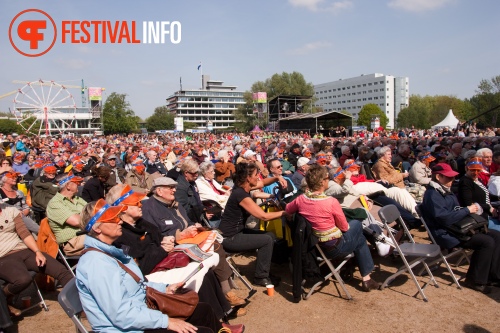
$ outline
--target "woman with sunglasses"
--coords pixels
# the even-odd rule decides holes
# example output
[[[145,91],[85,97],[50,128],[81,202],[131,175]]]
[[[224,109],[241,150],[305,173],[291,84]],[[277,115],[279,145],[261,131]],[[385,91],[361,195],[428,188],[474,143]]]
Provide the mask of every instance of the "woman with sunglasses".
[[[142,273],[147,277],[149,281],[166,283],[183,280],[199,266],[199,262],[191,262],[184,267],[166,269],[161,266],[162,262],[171,254],[175,244],[175,237],[171,236],[162,237],[158,227],[142,218],[142,201],[146,195],[133,191],[129,185],[118,184],[112,188],[106,196],[106,200],[111,206],[123,205],[129,208],[119,215],[122,222],[122,235],[112,244],[119,248],[128,248],[128,254],[135,259]],[[210,303],[215,312],[220,320],[231,308],[222,291],[214,273],[210,268],[215,266],[219,261],[219,254],[214,254],[202,262],[205,267],[186,283],[185,288],[197,291],[202,302]]]
[[[458,186],[458,199],[462,206],[469,206],[477,202],[481,207],[482,211],[481,215],[489,221],[488,226],[489,229],[500,231],[500,222],[498,219],[498,214],[496,209],[491,206],[488,189],[485,187],[479,179],[479,176],[484,170],[481,157],[472,157],[466,164],[466,173],[460,180]]]
[[[363,228],[361,222],[354,220],[347,222],[346,218],[339,203],[336,199],[325,194],[325,191],[328,187],[329,177],[327,167],[313,164],[307,173],[305,178],[307,183],[308,190],[305,194],[298,196],[295,200],[288,204],[285,210],[287,214],[299,213],[311,223],[314,235],[319,238],[320,245],[327,256],[332,259],[337,258],[342,258],[353,252],[357,260],[362,278],[362,290],[368,292],[372,290],[380,288],[380,284],[370,277],[370,273],[374,270],[374,265],[366,239],[363,234]]]
[[[119,214],[127,209],[127,205],[109,206],[103,199],[87,204],[82,212],[81,228],[89,235],[85,239],[85,248],[98,250],[87,250],[79,261],[76,272],[76,283],[84,310],[93,330],[103,332],[187,332],[192,333],[199,332],[218,332],[223,326],[216,318],[211,307],[207,304],[200,302],[192,315],[186,321],[170,317],[156,310],[149,309],[145,303],[146,295],[145,285],[162,292],[173,293],[183,285],[179,283],[169,284],[162,283],[146,282],[140,269],[132,258],[119,249],[112,245],[122,234],[122,223]],[[140,283],[136,282],[133,277],[119,266],[118,262],[124,265],[141,279]]]

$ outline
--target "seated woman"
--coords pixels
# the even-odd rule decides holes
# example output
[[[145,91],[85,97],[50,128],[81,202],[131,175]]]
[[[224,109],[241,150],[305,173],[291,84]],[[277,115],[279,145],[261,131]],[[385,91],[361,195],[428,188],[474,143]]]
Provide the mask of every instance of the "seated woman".
[[[436,159],[436,158],[432,156],[430,152],[420,152],[417,156],[417,160],[412,166],[409,172],[409,178],[410,182],[422,185],[427,185],[431,180],[431,170],[429,167],[430,163]]]
[[[267,221],[279,218],[283,215],[283,211],[265,213],[253,200],[250,195],[250,189],[256,187],[259,182],[259,167],[254,163],[241,163],[236,165],[236,171],[233,176],[233,180],[235,185],[229,198],[224,211],[219,228],[221,230],[224,240],[222,244],[227,251],[234,252],[253,250],[258,249],[254,285],[265,286],[269,284],[279,284],[279,279],[270,275],[271,258],[273,253],[274,239],[271,233],[266,233],[262,231],[246,229],[245,225],[247,218],[251,215],[261,220]]]
[[[499,264],[500,252],[500,232],[491,229],[487,234],[479,233],[472,236],[468,241],[462,242],[444,228],[461,220],[470,214],[478,212],[478,205],[472,203],[466,207],[461,208],[457,198],[451,190],[451,186],[457,173],[446,163],[439,163],[432,168],[432,179],[425,193],[422,208],[422,214],[430,230],[437,242],[442,248],[450,250],[456,247],[461,247],[474,250],[471,259],[470,265],[466,275],[465,285],[472,289],[485,293],[491,292],[491,288],[487,286],[487,282],[494,282],[498,283],[500,280],[500,268]]]
[[[374,175],[376,180],[383,180],[387,181],[391,185],[393,185],[403,189],[405,188],[404,179],[409,176],[408,172],[402,173],[398,172],[391,164],[392,158],[392,152],[390,147],[385,146],[379,149],[377,154],[379,158],[377,162],[372,168],[372,171]]]
[[[33,278],[28,271],[42,272],[57,279],[63,287],[73,277],[70,271],[55,259],[39,250],[35,240],[26,227],[21,217],[22,213],[17,208],[1,203],[0,206],[0,220],[3,224],[0,228],[0,279],[7,281],[2,290],[10,303],[13,296],[19,294],[31,284]],[[21,311],[9,305],[9,309],[12,314],[17,316],[21,315]]]
[[[0,182],[1,183],[0,192],[0,198],[7,204],[15,207],[20,210],[22,219],[29,231],[38,234],[39,229],[39,225],[30,217],[31,210],[26,201],[26,196],[25,198],[24,193],[17,188],[18,181],[20,177],[20,174],[16,172],[8,172],[3,175]]]
[[[199,168],[200,176],[195,180],[198,190],[199,196],[202,201],[209,200],[213,200],[220,204],[222,208],[224,208],[230,195],[231,191],[230,189],[225,189],[214,179],[215,173],[214,164],[211,162],[202,162]]]
[[[489,221],[488,228],[494,230],[500,231],[500,222],[498,218],[497,210],[490,204],[489,192],[479,179],[479,174],[484,170],[481,157],[472,157],[466,164],[466,173],[460,180],[458,186],[458,199],[461,205],[468,206],[472,205],[474,203],[478,203],[482,209],[482,216]]]
[[[82,305],[93,330],[103,332],[187,332],[192,333],[199,332],[216,332],[224,326],[217,319],[211,307],[205,303],[199,303],[193,313],[186,321],[171,317],[156,310],[149,309],[145,303],[146,295],[144,284],[159,291],[172,294],[183,285],[179,283],[170,284],[146,282],[141,271],[132,258],[111,244],[122,235],[122,222],[119,217],[120,213],[127,209],[126,205],[109,207],[104,200],[99,200],[95,205],[91,215],[82,216],[81,228],[89,234],[85,238],[85,249],[93,248],[103,252],[89,251],[82,256],[76,269],[76,283]],[[141,283],[137,283],[132,276],[121,268],[118,262],[124,265],[132,271],[141,279]]]
[[[192,262],[184,267],[169,269],[160,269],[162,261],[167,258],[174,248],[174,236],[168,236],[162,237],[157,227],[142,218],[141,200],[147,195],[132,191],[129,185],[118,184],[112,188],[106,196],[107,203],[112,206],[121,205],[129,207],[119,215],[122,222],[122,235],[112,243],[116,247],[128,250],[128,255],[135,259],[141,271],[149,281],[166,283],[183,280],[198,267],[199,262]],[[184,287],[199,292],[200,300],[211,305],[220,320],[231,308],[223,294],[214,273],[208,269],[218,264],[219,256],[215,253],[203,262],[204,268],[189,280]],[[231,305],[243,305],[241,303]]]
[[[183,207],[176,202],[175,197],[177,182],[170,178],[166,177],[160,177],[154,180],[152,190],[153,194],[149,199],[142,202],[143,205],[142,210],[143,214],[142,218],[158,227],[162,236],[174,236],[176,242],[192,237],[196,236],[202,226],[191,221],[187,216],[186,212]],[[214,250],[219,256],[219,262],[213,269],[221,285],[223,291],[231,304],[242,303],[245,302],[231,291],[229,281],[232,271],[225,259],[226,254],[223,248],[219,243],[214,243]]]
[[[342,258],[353,252],[357,260],[362,278],[362,290],[368,292],[374,289],[380,289],[380,284],[370,277],[370,273],[374,269],[374,265],[366,239],[363,234],[363,228],[361,222],[356,220],[352,220],[348,223],[340,205],[337,199],[324,194],[328,187],[329,175],[326,167],[318,165],[312,165],[305,177],[307,183],[308,189],[306,193],[299,196],[293,201],[287,205],[286,210],[287,214],[299,213],[310,222],[314,233],[319,239],[320,245],[325,253],[329,258]]]

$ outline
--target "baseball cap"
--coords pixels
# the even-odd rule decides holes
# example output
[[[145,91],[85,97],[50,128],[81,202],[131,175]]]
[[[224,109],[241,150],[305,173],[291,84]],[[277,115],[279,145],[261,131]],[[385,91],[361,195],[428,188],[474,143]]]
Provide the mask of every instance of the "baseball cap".
[[[126,205],[135,206],[142,200],[146,197],[146,194],[138,192],[134,192],[130,186],[131,185],[125,185],[121,192],[120,196],[111,206]]]
[[[458,175],[458,172],[453,171],[450,165],[446,163],[437,163],[432,169],[432,174],[441,174],[447,177],[454,177]]]
[[[312,164],[310,159],[305,157],[300,157],[297,161],[297,167],[300,167],[307,164]]]
[[[245,158],[249,158],[257,154],[251,150],[247,150],[244,154],[243,157]]]

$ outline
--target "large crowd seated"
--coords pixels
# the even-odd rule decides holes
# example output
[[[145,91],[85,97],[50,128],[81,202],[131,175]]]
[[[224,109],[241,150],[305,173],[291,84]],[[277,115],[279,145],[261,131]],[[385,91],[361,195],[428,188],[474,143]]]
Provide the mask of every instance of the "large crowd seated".
[[[245,277],[256,287],[279,286],[280,277],[271,272],[277,233],[261,230],[259,222],[280,220],[287,225],[299,214],[306,219],[326,256],[331,259],[339,259],[352,252],[357,259],[362,292],[376,292],[382,285],[369,276],[378,258],[394,255],[389,235],[404,243],[404,233],[397,227],[386,229],[377,212],[385,206],[394,204],[408,229],[422,229],[423,218],[442,251],[447,253],[461,247],[472,251],[464,285],[485,295],[500,284],[500,223],[498,213],[500,190],[500,129],[489,127],[478,129],[475,123],[461,124],[454,128],[357,131],[353,133],[341,126],[313,134],[306,131],[290,132],[253,132],[81,135],[60,134],[49,136],[0,133],[0,214],[7,225],[0,227],[0,279],[4,282],[0,292],[0,332],[13,325],[11,317],[20,316],[21,310],[15,307],[17,296],[32,283],[30,272],[42,272],[55,278],[60,288],[75,278],[82,305],[93,330],[111,332],[244,332],[245,325],[229,325],[229,318],[245,317],[251,302],[233,291],[232,271],[225,258],[228,254],[257,250],[254,275]],[[146,307],[144,288],[120,267],[127,267],[149,287],[169,294],[183,287],[198,292],[200,302],[190,317],[180,320]],[[488,224],[487,230],[466,240],[449,233],[448,226],[471,214],[481,216]],[[50,234],[56,246],[68,256],[81,256],[75,271],[69,271],[42,242]],[[199,259],[178,251],[180,245],[194,243],[203,252]],[[169,267],[169,259],[182,253],[188,259],[184,266]],[[180,283],[201,261],[203,269],[185,283]],[[262,209],[273,198],[281,204],[274,211]]]

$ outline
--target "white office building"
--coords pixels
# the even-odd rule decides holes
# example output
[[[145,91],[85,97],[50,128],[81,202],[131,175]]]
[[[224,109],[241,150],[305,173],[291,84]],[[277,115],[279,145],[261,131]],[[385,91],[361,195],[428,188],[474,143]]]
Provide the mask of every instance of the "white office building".
[[[234,114],[235,110],[241,105],[245,104],[243,97],[243,91],[237,91],[235,86],[231,86],[223,85],[223,81],[210,80],[209,75],[203,75],[202,80],[202,89],[181,90],[176,92],[167,99],[167,107],[178,117],[183,117],[184,122],[189,122],[196,123],[199,129],[223,129],[233,127],[236,120]]]
[[[324,111],[348,111],[353,117],[354,126],[356,123],[358,115],[364,105],[370,103],[378,105],[383,111],[389,119],[388,128],[393,129],[397,126],[396,121],[399,113],[401,109],[409,105],[409,81],[408,77],[398,77],[376,73],[345,79],[340,79],[336,81],[315,85],[314,88],[316,100],[315,105],[323,108]]]

